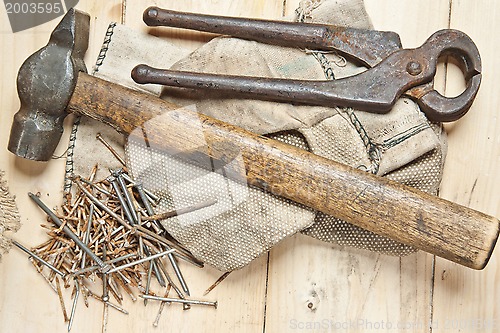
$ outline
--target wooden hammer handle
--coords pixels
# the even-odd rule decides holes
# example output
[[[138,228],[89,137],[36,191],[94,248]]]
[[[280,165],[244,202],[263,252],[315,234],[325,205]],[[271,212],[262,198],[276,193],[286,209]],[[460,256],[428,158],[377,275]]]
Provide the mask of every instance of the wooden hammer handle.
[[[243,129],[185,109],[152,96],[92,77],[81,73],[73,96],[67,110],[86,115],[109,124],[120,132],[129,135],[129,139],[142,140],[145,132],[150,146],[180,156],[189,152],[193,156],[202,156],[228,163],[234,168],[230,173],[243,175],[248,183],[376,233],[474,269],[483,269],[490,257],[499,233],[499,222],[496,218],[378,176],[373,175],[274,140],[254,134]]]

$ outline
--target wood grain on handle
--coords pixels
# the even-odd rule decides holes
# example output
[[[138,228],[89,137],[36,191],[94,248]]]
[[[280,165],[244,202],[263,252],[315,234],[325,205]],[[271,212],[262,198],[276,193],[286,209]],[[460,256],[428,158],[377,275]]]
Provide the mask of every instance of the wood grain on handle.
[[[79,113],[107,123],[123,134],[133,137],[146,132],[149,143],[155,147],[176,155],[206,156],[226,163],[238,156],[243,160],[243,168],[232,170],[233,174],[246,173],[246,180],[253,185],[349,222],[360,227],[474,269],[483,269],[490,257],[499,234],[499,222],[496,218],[384,178],[367,173],[277,141],[263,137],[207,116],[184,109],[155,97],[89,76],[81,72],[73,97],[68,106],[69,111]]]

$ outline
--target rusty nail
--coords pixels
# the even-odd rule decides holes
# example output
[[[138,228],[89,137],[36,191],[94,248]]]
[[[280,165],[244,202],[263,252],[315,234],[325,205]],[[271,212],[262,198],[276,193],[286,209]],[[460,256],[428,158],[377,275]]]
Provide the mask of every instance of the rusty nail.
[[[108,302],[109,301],[108,282],[108,274],[104,273],[103,273],[101,278],[102,278],[103,289],[103,293],[102,298],[104,302]],[[105,242],[103,245],[103,261],[106,261],[107,257],[107,250]]]
[[[225,279],[230,273],[231,272],[226,272],[218,278],[204,293],[203,296],[205,296],[209,293]]]
[[[99,132],[96,136],[97,139],[106,147],[121,164],[125,167],[126,167],[126,163],[124,160],[109,143],[104,139],[100,133]]]
[[[163,310],[165,305],[168,302],[163,302],[163,300],[160,304],[159,309],[157,315],[153,324],[154,327],[157,327]],[[168,297],[171,287],[170,283],[169,285],[168,283],[164,297]]]
[[[181,208],[177,210],[174,210],[147,217],[143,217],[142,220],[144,221],[161,220],[173,217],[184,214],[190,213],[213,205],[217,203],[217,199],[211,199],[206,201],[189,207]]]
[[[147,294],[149,293],[151,281],[153,269],[154,261],[151,261],[148,268],[146,285],[145,289],[145,293]],[[147,299],[144,299],[144,304],[146,307],[147,303]]]
[[[30,192],[29,195],[32,200],[51,218],[54,223],[60,227],[62,226],[62,231],[80,247],[84,251],[99,265],[102,272],[106,272],[110,269],[109,265],[104,264],[100,258],[95,255],[90,248],[85,245],[78,237],[78,236],[71,231],[69,227],[65,226],[61,220],[40,200],[37,196]]]
[[[58,277],[55,278],[57,291],[59,299],[63,314],[64,320],[66,322],[68,322],[68,317],[65,306],[64,300],[61,289],[60,282]]]
[[[93,220],[94,210],[94,206],[92,203],[90,206],[89,218],[88,219],[86,232],[84,238],[84,244],[87,245],[89,241],[90,235],[90,231],[92,226]],[[85,268],[86,253],[87,252],[83,251],[81,265],[81,269]]]

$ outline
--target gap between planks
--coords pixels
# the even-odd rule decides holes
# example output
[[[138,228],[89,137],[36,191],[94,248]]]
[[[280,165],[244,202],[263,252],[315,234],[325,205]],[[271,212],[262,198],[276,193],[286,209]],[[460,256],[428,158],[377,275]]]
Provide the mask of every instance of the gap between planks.
[[[429,327],[429,333],[433,333],[434,311],[434,292],[435,288],[436,266],[436,257],[437,256],[433,255],[432,260],[432,271],[431,278],[429,308],[429,320],[430,318]],[[448,83],[448,65],[445,61],[444,70],[444,94],[446,95]],[[451,27],[452,12],[453,0],[449,0],[448,9],[448,17],[447,28],[450,29]],[[439,194],[439,188],[438,190],[438,196]]]

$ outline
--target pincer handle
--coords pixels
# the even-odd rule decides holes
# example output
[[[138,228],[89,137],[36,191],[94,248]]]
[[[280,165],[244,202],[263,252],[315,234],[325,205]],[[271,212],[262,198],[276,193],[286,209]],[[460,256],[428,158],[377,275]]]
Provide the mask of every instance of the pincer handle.
[[[439,122],[455,121],[464,115],[470,108],[478,91],[481,79],[481,62],[478,50],[470,38],[461,31],[447,29],[436,32],[420,47],[415,49],[402,49],[393,52],[374,67],[356,75],[336,80],[321,81],[238,76],[188,72],[153,68],[146,65],[137,65],[132,72],[133,79],[138,83],[145,84],[150,83],[183,88],[211,90],[232,97],[236,96],[240,97],[332,107],[337,106],[349,107],[374,113],[385,113],[390,111],[399,97],[406,95],[413,98],[418,104],[429,120]],[[439,58],[445,55],[450,55],[458,61],[467,82],[467,89],[459,96],[452,98],[445,97],[435,90],[433,84]]]
[[[334,50],[360,62],[371,69],[361,75],[333,82],[291,81],[276,79],[240,77],[178,72],[156,69],[142,66],[135,69],[133,76],[137,82],[216,90],[245,97],[279,101],[303,103],[313,105],[352,107],[370,112],[381,113],[390,111],[398,98],[403,94],[412,97],[418,104],[429,120],[441,122],[455,121],[464,115],[471,107],[479,88],[481,80],[481,61],[478,49],[472,40],[463,32],[451,29],[440,30],[432,35],[421,47],[414,49],[401,49],[399,37],[396,33],[305,23],[296,23],[232,17],[226,17],[180,12],[150,6],[144,13],[143,18],[145,23],[150,26],[168,26],[229,35],[240,38],[278,45],[325,50]],[[457,60],[465,76],[467,87],[461,95],[451,98],[445,97],[435,90],[433,84],[439,57],[448,55]]]
[[[317,50],[335,51],[359,62],[367,67],[373,67],[390,54],[401,48],[401,42],[398,34],[390,31],[380,31],[311,23],[289,22],[277,20],[269,20],[209,15],[195,13],[181,12],[154,7],[146,8],[143,15],[144,22],[149,26],[166,26],[227,35],[238,38],[255,41],[262,43],[288,47]]]

